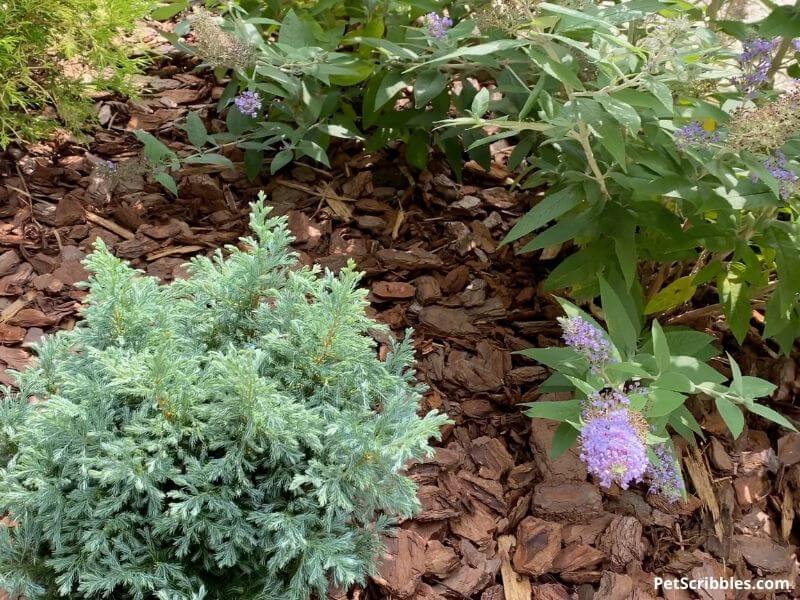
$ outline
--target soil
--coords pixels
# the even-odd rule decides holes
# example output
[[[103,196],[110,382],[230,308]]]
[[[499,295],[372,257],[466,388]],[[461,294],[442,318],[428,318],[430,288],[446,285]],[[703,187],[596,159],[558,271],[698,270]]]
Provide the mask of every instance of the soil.
[[[80,262],[97,238],[141,270],[166,282],[183,276],[185,260],[235,241],[245,230],[249,202],[263,189],[278,213],[287,215],[301,260],[337,270],[352,258],[365,273],[371,313],[399,336],[413,326],[419,378],[429,386],[423,409],[440,408],[453,419],[431,459],[407,468],[418,485],[422,511],[390,537],[379,571],[364,587],[330,592],[331,599],[514,600],[692,598],[791,598],[792,594],[661,591],[654,588],[654,577],[735,577],[743,580],[786,579],[799,584],[795,511],[800,510],[800,434],[789,434],[751,415],[742,437],[732,441],[714,409],[698,400],[691,407],[709,438],[697,449],[680,446],[691,496],[685,503],[669,504],[641,489],[603,491],[589,480],[575,449],[553,461],[547,456],[553,424],[524,417],[522,404],[543,397],[536,387],[550,374],[547,369],[513,351],[560,344],[556,302],[540,287],[545,274],[569,248],[546,249],[542,254],[520,255],[498,242],[537,197],[535,192],[511,191],[503,162],[510,149],[496,143],[491,173],[469,164],[463,182],[458,183],[443,162],[434,159],[428,171],[419,174],[403,167],[396,148],[368,156],[349,146],[336,150],[330,171],[301,163],[279,176],[248,181],[241,172],[191,164],[180,169],[177,199],[133,167],[114,182],[93,175],[94,165],[106,159],[133,166],[141,149],[131,131],[147,129],[183,156],[190,152],[184,133],[177,126],[189,110],[200,111],[210,130],[222,130],[215,104],[223,86],[192,66],[151,30],[144,37],[163,54],[142,81],[140,98],[97,97],[98,125],[84,142],[63,134],[45,143],[14,147],[0,157],[0,383],[13,384],[7,370],[25,368],[41,335],[74,327],[87,292],[77,284],[87,276]],[[798,416],[797,354],[781,358],[760,340],[758,312],[744,348],[736,348],[719,317],[701,310],[691,325],[718,335],[721,346],[735,353],[746,374],[758,374],[780,385],[769,404],[793,418]],[[233,148],[225,153],[241,167],[242,156]]]

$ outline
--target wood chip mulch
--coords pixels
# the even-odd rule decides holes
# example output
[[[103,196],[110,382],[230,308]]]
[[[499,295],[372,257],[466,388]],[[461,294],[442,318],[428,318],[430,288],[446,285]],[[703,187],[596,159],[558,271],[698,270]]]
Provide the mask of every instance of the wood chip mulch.
[[[602,491],[589,480],[575,449],[552,461],[547,455],[554,425],[524,417],[520,404],[541,398],[537,387],[550,373],[513,350],[558,344],[557,306],[539,284],[559,253],[516,256],[512,247],[500,247],[498,242],[530,205],[532,192],[509,192],[501,159],[509,149],[494,145],[497,166],[489,174],[470,164],[462,184],[437,160],[421,175],[406,171],[394,150],[368,157],[344,146],[335,155],[331,172],[300,164],[284,175],[248,182],[240,173],[191,164],[180,170],[177,200],[133,168],[114,183],[91,175],[100,160],[135,161],[140,148],[130,131],[147,129],[183,155],[189,152],[183,133],[174,126],[191,110],[200,110],[211,130],[222,128],[214,107],[223,87],[168,51],[142,82],[141,98],[100,97],[97,101],[99,125],[84,146],[68,136],[0,154],[0,383],[12,384],[6,369],[23,369],[31,358],[31,348],[44,334],[74,327],[87,292],[75,285],[87,277],[81,262],[97,238],[138,268],[166,282],[183,276],[186,258],[236,241],[246,229],[247,205],[262,188],[279,214],[286,214],[302,261],[338,270],[352,257],[366,274],[371,313],[398,334],[414,326],[418,375],[429,387],[424,407],[445,410],[454,421],[431,460],[408,467],[419,488],[422,512],[390,538],[379,572],[365,588],[331,592],[330,598],[516,600],[694,598],[791,598],[793,594],[662,592],[653,588],[653,577],[720,577],[789,579],[799,584],[795,511],[800,509],[800,434],[784,435],[755,417],[738,441],[727,436],[718,416],[699,402],[692,407],[710,437],[700,450],[682,449],[691,495],[687,503],[669,505],[639,489]],[[798,396],[797,357],[775,359],[761,344],[738,351],[746,369],[779,383],[774,406],[792,412]],[[710,318],[694,325],[725,337],[724,325]],[[234,163],[243,160],[235,149],[225,149]]]

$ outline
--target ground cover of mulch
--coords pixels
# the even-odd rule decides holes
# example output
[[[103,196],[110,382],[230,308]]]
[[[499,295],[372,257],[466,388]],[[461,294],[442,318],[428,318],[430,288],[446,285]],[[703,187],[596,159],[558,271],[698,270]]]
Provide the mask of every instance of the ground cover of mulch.
[[[542,398],[536,386],[548,376],[548,370],[512,351],[559,344],[558,307],[539,285],[560,252],[550,248],[541,255],[515,256],[513,247],[499,247],[499,240],[534,201],[533,192],[508,192],[502,145],[496,146],[497,164],[489,174],[470,164],[460,185],[436,159],[422,175],[407,171],[393,149],[369,157],[345,147],[335,154],[331,171],[302,164],[277,177],[248,182],[240,173],[191,164],[181,169],[177,199],[132,167],[119,182],[91,175],[101,159],[132,165],[141,149],[130,130],[149,130],[182,154],[188,153],[183,133],[174,126],[191,110],[202,110],[210,129],[221,129],[214,106],[223,88],[188,66],[152,35],[149,41],[167,52],[142,82],[145,90],[139,99],[98,98],[99,126],[84,145],[66,136],[0,154],[0,382],[12,384],[6,369],[23,369],[31,358],[31,348],[43,334],[74,327],[87,292],[75,285],[87,276],[80,263],[96,238],[102,238],[114,253],[165,282],[184,275],[183,263],[191,256],[234,242],[246,230],[247,205],[262,188],[279,214],[287,214],[301,260],[337,270],[351,257],[366,274],[371,313],[400,336],[406,327],[414,327],[418,375],[429,387],[424,407],[445,410],[453,420],[431,460],[408,467],[418,486],[423,511],[389,539],[380,571],[365,588],[331,592],[331,598],[517,600],[691,598],[712,599],[774,597],[750,592],[660,592],[653,589],[653,577],[735,577],[745,580],[772,578],[798,582],[795,511],[800,509],[800,434],[788,434],[752,416],[742,437],[731,440],[717,414],[699,400],[690,405],[710,438],[698,450],[681,446],[691,493],[688,502],[670,505],[640,489],[603,491],[591,483],[575,449],[553,461],[547,456],[553,424],[524,417],[521,404]],[[771,405],[796,418],[797,357],[779,358],[758,339],[758,313],[744,350],[731,345],[723,321],[705,314],[691,325],[715,333],[741,360],[745,374],[757,374],[780,384]],[[242,162],[236,150],[226,149],[232,160]]]

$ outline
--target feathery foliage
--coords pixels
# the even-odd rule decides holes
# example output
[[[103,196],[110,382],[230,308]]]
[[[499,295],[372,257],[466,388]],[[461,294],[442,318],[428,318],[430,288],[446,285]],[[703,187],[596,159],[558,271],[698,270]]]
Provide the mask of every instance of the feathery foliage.
[[[145,15],[152,4],[152,0],[61,0],[50,2],[39,0],[5,0],[0,7],[0,149],[12,141],[31,139],[45,134],[58,120],[71,129],[77,129],[88,117],[92,108],[85,95],[89,89],[126,90],[126,78],[138,70],[141,61],[129,56],[130,48],[118,42],[120,33],[132,29],[137,19]],[[46,106],[53,107],[55,114],[46,115],[41,111]]]
[[[0,450],[9,464],[0,473],[0,506],[17,525],[0,528],[0,586],[34,599],[52,598],[306,600],[313,592],[323,597],[329,583],[345,586],[366,576],[381,548],[380,537],[396,515],[410,515],[418,508],[414,483],[400,472],[407,461],[425,456],[445,417],[437,414],[417,415],[421,390],[408,370],[413,354],[408,337],[381,363],[369,331],[382,327],[364,315],[365,295],[352,264],[338,275],[298,266],[283,217],[269,217],[262,198],[252,206],[251,226],[256,235],[242,240],[248,251],[228,246],[229,257],[194,258],[189,279],[162,286],[113,257],[100,240],[89,259],[91,292],[83,321],[72,331],[51,336],[40,346],[38,366],[18,375],[19,394],[7,389],[2,396]]]

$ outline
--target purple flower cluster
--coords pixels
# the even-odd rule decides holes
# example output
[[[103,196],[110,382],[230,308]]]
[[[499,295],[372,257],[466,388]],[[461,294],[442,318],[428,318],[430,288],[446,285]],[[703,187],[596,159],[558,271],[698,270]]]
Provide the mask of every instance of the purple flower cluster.
[[[653,446],[653,452],[658,460],[658,464],[651,464],[646,472],[650,482],[649,493],[661,494],[673,502],[682,499],[685,488],[679,465],[671,445],[664,443]]]
[[[261,97],[257,92],[249,91],[244,91],[234,99],[234,103],[237,109],[244,115],[255,118],[262,105]]]
[[[585,424],[580,436],[581,450],[580,458],[586,464],[588,472],[597,478],[602,487],[607,488],[616,482],[623,489],[627,489],[631,483],[642,479],[649,465],[646,448],[641,435],[641,430],[635,423],[629,411],[623,408],[619,408],[595,416]]]
[[[684,150],[689,147],[706,147],[710,144],[720,142],[719,132],[710,132],[704,128],[699,122],[694,121],[676,130],[674,134],[674,138],[676,145],[680,150]]]
[[[595,392],[587,398],[586,410],[583,415],[586,420],[590,420],[593,415],[610,412],[617,409],[626,409],[630,404],[630,399],[623,393],[616,390],[606,390],[602,392]]]
[[[781,198],[786,200],[793,194],[796,189],[798,180],[798,176],[787,168],[787,160],[783,152],[776,150],[763,164],[768,171],[779,183],[779,189]]]
[[[429,35],[434,38],[440,39],[445,36],[448,29],[453,26],[453,20],[448,17],[444,17],[432,11],[425,16],[425,23],[427,26]]]
[[[567,318],[560,318],[559,322],[563,331],[562,337],[565,343],[576,350],[588,360],[593,371],[598,371],[603,365],[613,362],[612,346],[603,332],[579,316]]]
[[[733,78],[734,85],[744,94],[751,98],[768,80],[768,75],[773,59],[773,55],[780,42],[780,37],[770,40],[759,38],[744,42],[742,51],[737,58],[742,72],[742,76]]]

